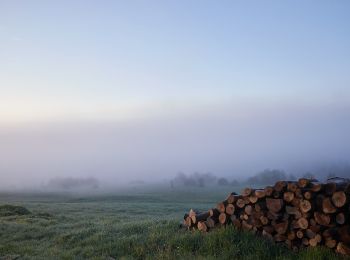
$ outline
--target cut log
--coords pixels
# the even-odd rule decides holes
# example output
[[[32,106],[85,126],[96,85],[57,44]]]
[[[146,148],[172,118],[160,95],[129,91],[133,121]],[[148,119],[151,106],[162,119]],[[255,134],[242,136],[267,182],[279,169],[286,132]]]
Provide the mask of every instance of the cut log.
[[[299,227],[302,229],[307,229],[309,225],[309,223],[307,219],[302,217],[303,218],[298,219],[297,224],[298,222]]]
[[[243,208],[245,205],[245,201],[241,198],[237,200],[236,205],[238,208]]]
[[[257,197],[254,195],[250,195],[249,198],[250,203],[254,204],[258,201],[258,197]]]
[[[244,188],[241,193],[242,196],[250,196],[252,192],[252,189],[247,187],[248,188]]]
[[[346,243],[341,242],[339,243],[338,244],[336,250],[336,252],[344,255],[350,255],[350,247],[345,244]]]
[[[269,210],[274,213],[275,213],[279,212],[282,208],[284,204],[282,199],[275,199],[267,198],[266,201],[266,205]]]
[[[210,216],[215,218],[219,218],[218,217],[220,213],[220,211],[218,209],[214,208],[212,209],[210,209],[209,212]]]
[[[318,182],[311,182],[310,185],[310,190],[314,192],[320,192],[322,188],[323,184],[322,186],[322,183]]]
[[[288,231],[287,237],[289,241],[291,241],[295,239],[296,237],[296,233],[294,231],[290,231],[289,233]]]
[[[322,206],[323,212],[327,214],[331,213],[335,213],[337,210],[333,205],[330,198],[328,197],[327,197],[323,199]]]
[[[252,206],[251,205],[247,205],[244,209],[244,210],[247,215],[251,215],[253,210]]]
[[[267,188],[266,186],[264,190],[265,192],[266,197],[267,196],[271,196],[274,190],[273,187],[269,186],[267,186]]]
[[[298,188],[297,182],[288,182],[287,186],[287,190],[292,192],[294,193]]]
[[[306,213],[310,211],[312,206],[311,205],[310,201],[306,200],[301,200],[300,203],[299,207],[301,211],[301,212]]]
[[[253,227],[254,226],[250,224],[245,220],[243,220],[242,223],[242,229],[245,230],[251,230]]]
[[[263,216],[262,216],[259,218],[262,224],[263,225],[267,225],[269,223],[269,219],[267,217]]]
[[[333,248],[336,247],[337,243],[337,241],[333,239],[329,239],[325,241],[325,245],[329,248]]]
[[[347,200],[345,192],[341,191],[336,191],[338,192],[333,193],[332,198],[333,205],[338,208],[340,208],[344,206],[346,204]]]
[[[235,208],[233,204],[228,204],[226,207],[226,213],[229,215],[233,215],[235,210]]]
[[[233,192],[231,193],[227,196],[226,200],[228,204],[232,204],[238,199],[239,195],[237,193]]]
[[[302,230],[298,230],[296,233],[297,238],[302,239],[304,236],[304,232]]]
[[[309,191],[305,191],[307,192],[304,192],[303,197],[307,200],[311,200],[313,196],[313,193]]]
[[[261,190],[255,190],[255,192],[254,193],[257,198],[260,199],[264,198],[266,195],[266,193],[264,189],[259,189]]]
[[[291,202],[294,198],[294,192],[284,192],[283,197],[286,202]]]
[[[210,215],[210,213],[208,212],[204,212],[199,214],[198,214],[191,217],[194,224],[195,223],[202,221],[205,221]]]
[[[310,182],[310,179],[304,178],[300,178],[298,181],[298,185],[300,188],[304,188],[307,187]]]
[[[214,228],[216,223],[218,223],[213,219],[215,218],[209,217],[206,222],[206,226],[209,228]]]
[[[287,187],[287,183],[284,181],[277,181],[274,186],[274,189],[279,192],[281,192]]]
[[[197,226],[198,230],[203,232],[207,232],[208,229],[206,223],[203,221],[199,221],[201,222],[198,222]]]
[[[288,221],[284,221],[286,222],[283,222],[276,224],[273,225],[275,229],[275,231],[279,234],[285,234],[287,230],[289,224]]]
[[[216,209],[221,213],[224,213],[226,209],[227,203],[228,205],[227,201],[222,201],[224,202],[220,202],[216,205]]]
[[[330,216],[326,214],[324,214],[320,212],[314,212],[314,217],[317,223],[321,225],[326,226],[330,224]]]
[[[341,212],[337,214],[336,217],[336,221],[339,225],[343,225],[345,222],[345,214]]]
[[[219,218],[219,223],[222,224],[226,224],[227,220],[227,216],[226,213],[220,213]]]

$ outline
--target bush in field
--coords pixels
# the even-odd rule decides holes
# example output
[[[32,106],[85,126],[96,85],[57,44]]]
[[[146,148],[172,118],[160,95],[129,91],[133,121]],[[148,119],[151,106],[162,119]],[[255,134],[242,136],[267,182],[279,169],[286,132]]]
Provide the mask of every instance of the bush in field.
[[[31,214],[31,212],[27,209],[26,208],[21,206],[7,205],[0,205],[0,215],[1,217],[6,216],[26,215]]]
[[[213,174],[209,173],[199,173],[197,172],[190,175],[187,175],[181,172],[176,175],[176,176],[171,182],[173,186],[193,186],[204,187],[208,185],[212,184],[216,182],[216,178]]]
[[[93,178],[76,178],[69,177],[65,178],[56,178],[52,179],[48,182],[47,187],[51,189],[65,190],[78,189],[95,189],[99,187],[99,183],[97,179]]]
[[[217,183],[218,183],[219,186],[225,186],[229,185],[229,181],[225,178],[219,178]]]

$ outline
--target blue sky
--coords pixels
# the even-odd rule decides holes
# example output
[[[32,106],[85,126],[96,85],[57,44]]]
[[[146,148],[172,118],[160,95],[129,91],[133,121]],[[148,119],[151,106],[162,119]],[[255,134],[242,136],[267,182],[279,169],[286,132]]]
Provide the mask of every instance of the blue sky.
[[[0,4],[0,144],[0,173],[4,173],[9,183],[28,183],[56,176],[98,176],[106,180],[160,176],[170,176],[178,172],[211,171],[219,175],[253,174],[261,169],[274,167],[288,169],[322,162],[347,161],[350,155],[350,72],[350,1],[125,1],[32,1],[2,0]]]
[[[233,102],[256,101],[256,105],[262,102],[281,102],[320,105],[332,102],[349,102],[350,62],[350,22],[348,1],[221,1],[140,1],[0,1],[0,76],[2,109],[0,121],[50,120],[74,117],[103,118],[108,114],[110,118],[121,116],[125,118],[139,110],[146,114],[158,110],[176,110],[185,104],[187,113],[191,108]]]

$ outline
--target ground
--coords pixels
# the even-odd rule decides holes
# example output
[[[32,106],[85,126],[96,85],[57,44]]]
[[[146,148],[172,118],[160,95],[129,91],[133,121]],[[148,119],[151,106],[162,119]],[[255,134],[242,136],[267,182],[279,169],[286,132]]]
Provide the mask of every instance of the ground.
[[[294,253],[282,246],[275,245],[261,238],[256,237],[249,233],[238,231],[231,227],[204,234],[197,232],[189,232],[179,228],[179,224],[185,212],[192,208],[203,210],[213,207],[216,203],[224,198],[229,191],[235,191],[231,186],[218,189],[199,188],[191,189],[175,189],[155,187],[135,187],[128,190],[116,190],[108,193],[80,194],[42,193],[0,193],[0,205],[8,204],[22,206],[29,210],[31,214],[21,214],[0,216],[0,258],[11,259],[189,259],[291,259],[333,259],[337,257],[328,250],[323,248],[316,248]]]

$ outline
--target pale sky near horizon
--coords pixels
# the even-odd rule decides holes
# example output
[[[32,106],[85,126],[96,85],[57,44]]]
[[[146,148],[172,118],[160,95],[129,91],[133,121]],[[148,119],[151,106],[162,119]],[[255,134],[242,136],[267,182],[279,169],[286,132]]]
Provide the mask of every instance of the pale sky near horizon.
[[[235,129],[254,144],[240,155],[246,161],[239,169],[249,164],[249,158],[258,158],[259,131],[269,132],[268,121],[271,125],[290,124],[288,135],[279,137],[288,148],[283,161],[293,155],[296,162],[304,156],[294,145],[295,140],[307,140],[311,142],[303,152],[322,151],[322,156],[314,156],[313,160],[349,158],[347,136],[350,102],[350,1],[104,1],[36,1],[0,0],[0,140],[6,144],[0,150],[3,155],[0,171],[25,175],[25,168],[20,168],[21,162],[34,172],[39,172],[37,165],[42,158],[46,158],[47,164],[42,170],[40,178],[60,160],[67,174],[76,174],[69,171],[70,147],[55,143],[49,137],[35,152],[37,136],[34,128],[56,136],[50,127],[61,130],[60,138],[68,142],[72,124],[79,125],[75,131],[89,123],[91,128],[99,127],[100,131],[90,133],[89,140],[101,135],[104,126],[116,123],[124,129],[106,135],[115,141],[126,135],[123,131],[135,123],[139,129],[147,129],[158,147],[151,156],[147,148],[150,136],[142,132],[136,145],[131,135],[124,139],[123,148],[138,147],[140,161],[147,161],[147,171],[161,172],[168,167],[174,172],[181,169],[196,170],[203,161],[202,168],[225,173],[233,169],[229,156],[236,141],[242,146],[240,135],[231,136],[229,129]],[[172,147],[171,141],[162,135],[164,122],[170,122],[177,131],[170,136],[192,146],[197,141],[196,133],[203,131],[202,149],[190,151],[182,158],[170,162],[163,158],[162,147]],[[271,135],[264,138],[276,143],[265,163],[259,163],[254,169],[271,165],[285,165],[274,160],[279,142]],[[113,164],[108,170],[131,172],[136,175],[143,170],[127,166],[122,170]],[[97,158],[92,151],[87,157],[77,147],[73,157],[83,160]],[[107,152],[99,155],[101,164],[106,154],[112,163],[113,148],[109,147]],[[217,154],[207,152],[212,147],[220,144],[223,150]],[[184,146],[175,147],[169,155],[176,157]],[[186,140],[180,126],[194,134]],[[314,122],[323,132],[309,132]],[[82,171],[96,167],[81,167],[82,163],[73,167]],[[194,152],[198,158],[191,162],[186,160]],[[101,141],[91,144],[91,151],[96,150]],[[134,155],[120,154],[127,162]],[[56,155],[57,145],[63,150]],[[217,130],[209,131],[214,124]],[[333,151],[326,150],[331,144]],[[321,140],[329,143],[322,146]],[[224,143],[228,138],[230,145]]]

